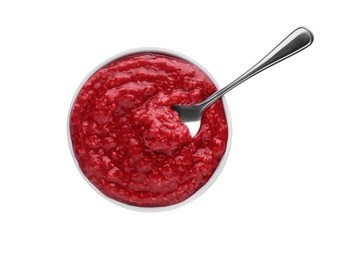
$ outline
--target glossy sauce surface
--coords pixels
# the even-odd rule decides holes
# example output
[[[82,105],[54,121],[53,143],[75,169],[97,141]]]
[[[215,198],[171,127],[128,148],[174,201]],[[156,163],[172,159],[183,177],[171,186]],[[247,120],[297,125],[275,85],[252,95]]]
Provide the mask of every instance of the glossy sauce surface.
[[[132,205],[146,207],[169,206],[183,201],[192,195],[208,181],[217,167],[226,149],[228,134],[227,122],[222,102],[219,100],[204,112],[201,128],[195,137],[191,137],[188,129],[180,120],[179,116],[170,106],[177,104],[192,104],[200,102],[216,91],[216,87],[206,74],[193,64],[180,58],[154,53],[139,53],[117,60],[96,71],[82,87],[73,104],[70,119],[70,132],[73,150],[81,170],[88,180],[101,192],[109,198]]]

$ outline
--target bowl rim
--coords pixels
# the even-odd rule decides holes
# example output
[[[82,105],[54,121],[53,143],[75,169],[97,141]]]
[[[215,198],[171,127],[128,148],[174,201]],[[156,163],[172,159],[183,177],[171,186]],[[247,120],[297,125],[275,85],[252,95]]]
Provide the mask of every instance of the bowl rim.
[[[222,97],[223,106],[225,112],[228,129],[228,136],[226,146],[226,150],[219,164],[210,178],[206,183],[193,194],[185,200],[173,205],[156,207],[145,207],[132,205],[120,202],[108,197],[104,194],[95,186],[90,182],[82,171],[76,158],[74,152],[70,134],[70,118],[74,102],[82,87],[92,75],[100,69],[112,62],[128,56],[140,53],[157,53],[179,58],[187,61],[195,65],[206,74],[219,90],[220,86],[206,68],[191,58],[181,53],[166,48],[152,47],[141,47],[126,50],[110,57],[96,66],[88,73],[80,83],[75,92],[71,101],[70,107],[68,111],[67,124],[67,135],[69,147],[72,157],[77,168],[81,175],[90,186],[99,194],[107,200],[121,207],[131,210],[142,212],[158,212],[167,211],[179,208],[195,200],[208,190],[217,179],[225,165],[230,152],[232,136],[232,128],[231,117],[228,105],[225,96]]]

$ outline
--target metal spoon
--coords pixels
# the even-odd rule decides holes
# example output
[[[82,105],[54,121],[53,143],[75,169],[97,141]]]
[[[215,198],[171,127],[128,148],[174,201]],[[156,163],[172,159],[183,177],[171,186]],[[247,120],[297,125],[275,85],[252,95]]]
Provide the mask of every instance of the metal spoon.
[[[238,85],[255,75],[273,65],[295,54],[311,45],[314,38],[312,33],[307,28],[300,27],[295,30],[289,35],[269,53],[266,56],[250,69],[231,83],[222,89],[214,93],[202,102],[194,105],[176,105],[172,107],[175,111],[177,111],[183,123],[187,125],[190,131],[192,138],[197,133],[200,127],[202,113],[212,104],[226,93]]]

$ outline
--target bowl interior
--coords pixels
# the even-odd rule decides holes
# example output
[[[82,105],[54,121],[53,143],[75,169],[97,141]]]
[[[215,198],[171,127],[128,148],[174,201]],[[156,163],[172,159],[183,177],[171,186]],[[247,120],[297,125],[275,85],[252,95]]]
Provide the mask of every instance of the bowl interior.
[[[224,167],[227,160],[230,149],[232,134],[231,119],[229,109],[225,97],[222,98],[223,105],[226,117],[228,128],[228,138],[225,152],[218,166],[208,181],[198,190],[191,196],[185,200],[176,204],[168,206],[158,207],[143,207],[135,206],[119,202],[106,196],[102,193],[85,177],[80,168],[77,160],[74,155],[72,143],[70,135],[70,117],[72,108],[75,100],[78,94],[82,87],[93,74],[100,69],[114,61],[131,55],[148,52],[157,53],[180,58],[185,60],[195,65],[205,73],[215,85],[219,89],[220,89],[219,85],[209,72],[205,68],[195,61],[188,57],[175,51],[170,50],[161,48],[136,48],[138,49],[133,49],[122,52],[106,60],[97,66],[83,79],[78,88],[72,100],[68,115],[67,128],[68,137],[68,141],[71,153],[75,163],[79,171],[87,183],[98,193],[106,199],[115,204],[122,207],[133,210],[147,212],[163,211],[168,210],[174,209],[182,206],[194,200],[202,194],[212,185],[219,175]]]

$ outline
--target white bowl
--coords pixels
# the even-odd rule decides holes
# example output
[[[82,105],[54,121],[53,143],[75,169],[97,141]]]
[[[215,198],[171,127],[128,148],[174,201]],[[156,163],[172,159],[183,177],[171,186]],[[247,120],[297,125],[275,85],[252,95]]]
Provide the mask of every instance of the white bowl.
[[[133,210],[145,212],[152,212],[170,210],[180,207],[194,200],[206,191],[215,181],[221,172],[225,165],[230,149],[232,133],[231,124],[231,119],[229,109],[225,97],[222,98],[223,106],[225,111],[226,119],[228,127],[228,138],[225,152],[218,166],[208,181],[198,190],[191,196],[185,200],[179,203],[172,205],[168,206],[156,207],[147,207],[135,206],[123,203],[110,198],[106,196],[95,187],[86,177],[81,170],[77,161],[74,154],[72,143],[70,135],[70,117],[72,109],[75,99],[80,91],[82,87],[93,74],[100,69],[114,61],[122,58],[128,56],[139,53],[149,52],[163,54],[183,59],[195,65],[203,71],[212,81],[218,89],[220,89],[219,85],[212,76],[205,68],[195,61],[188,57],[182,54],[175,51],[170,50],[161,48],[137,48],[135,49],[131,49],[120,53],[108,59],[97,66],[83,79],[78,88],[72,100],[68,115],[67,125],[68,141],[72,156],[77,167],[79,171],[88,184],[102,196],[106,199],[115,204],[122,207]]]

